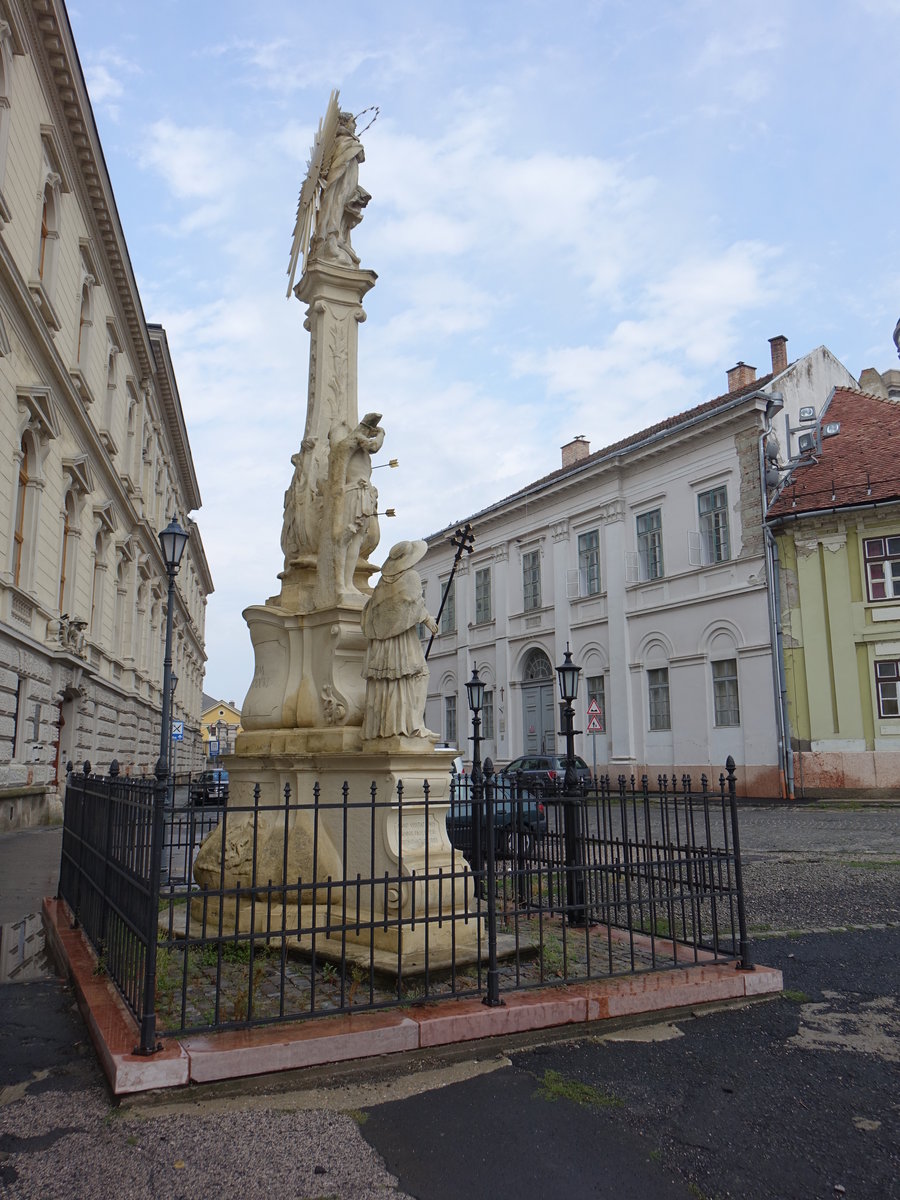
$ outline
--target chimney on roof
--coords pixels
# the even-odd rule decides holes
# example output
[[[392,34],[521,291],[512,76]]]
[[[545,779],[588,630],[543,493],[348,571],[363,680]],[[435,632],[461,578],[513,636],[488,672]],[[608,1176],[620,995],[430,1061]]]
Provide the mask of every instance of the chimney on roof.
[[[728,391],[729,394],[737,392],[746,386],[756,381],[756,368],[748,365],[741,361],[737,363],[734,367],[727,371]]]
[[[859,384],[860,390],[872,395],[895,402],[900,401],[900,370],[892,369],[879,373],[875,368],[865,368],[859,376]]]
[[[769,343],[771,348],[771,354],[772,374],[776,375],[786,370],[788,364],[787,355],[787,338],[783,335],[779,335],[769,339]]]
[[[567,468],[588,457],[590,453],[590,443],[586,441],[584,435],[577,435],[573,440],[561,447],[562,461],[562,467]]]

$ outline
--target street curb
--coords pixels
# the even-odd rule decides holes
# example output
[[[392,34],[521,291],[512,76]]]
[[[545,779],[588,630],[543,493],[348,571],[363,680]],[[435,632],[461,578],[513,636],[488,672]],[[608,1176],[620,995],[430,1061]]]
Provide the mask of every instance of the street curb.
[[[113,1092],[116,1096],[203,1083],[208,1083],[495,1038],[570,1025],[585,1026],[588,1037],[602,1031],[602,1023],[714,1002],[740,1001],[782,991],[782,972],[762,965],[743,972],[736,962],[710,962],[570,985],[509,993],[500,1007],[487,1007],[477,999],[443,1000],[399,1010],[369,1011],[250,1029],[166,1039],[161,1050],[149,1057],[132,1052],[139,1039],[139,1028],[109,978],[97,970],[97,958],[80,929],[74,928],[67,906],[60,900],[44,899],[43,908],[48,948],[62,971],[71,979],[82,1014]]]

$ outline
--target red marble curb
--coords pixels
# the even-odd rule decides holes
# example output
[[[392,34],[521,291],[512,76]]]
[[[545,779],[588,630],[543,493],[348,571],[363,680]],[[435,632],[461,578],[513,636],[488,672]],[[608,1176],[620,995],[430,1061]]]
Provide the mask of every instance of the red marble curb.
[[[185,1085],[190,1082],[189,1056],[177,1041],[163,1042],[163,1048],[150,1057],[132,1053],[139,1040],[139,1027],[106,974],[97,973],[97,958],[80,929],[73,928],[68,908],[62,901],[45,898],[43,905],[44,923],[51,952],[56,962],[64,967],[74,986],[78,1004],[110,1086],[116,1095],[139,1091]]]
[[[81,931],[73,928],[67,907],[60,901],[45,899],[43,909],[49,947],[57,962],[65,965],[103,1068],[115,1095],[230,1079],[525,1032],[781,992],[782,972],[765,966],[742,972],[734,962],[711,962],[577,984],[504,994],[502,1005],[490,1008],[477,999],[445,1000],[401,1010],[363,1012],[163,1041],[163,1049],[149,1057],[133,1054],[139,1028],[108,977],[96,973],[96,958]]]

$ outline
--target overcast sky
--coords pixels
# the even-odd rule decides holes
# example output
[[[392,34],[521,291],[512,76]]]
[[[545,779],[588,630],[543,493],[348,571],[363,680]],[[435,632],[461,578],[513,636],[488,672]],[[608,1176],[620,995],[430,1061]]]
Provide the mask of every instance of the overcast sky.
[[[309,148],[332,86],[353,113],[378,104],[359,180],[373,196],[353,246],[380,281],[364,302],[369,318],[360,330],[359,412],[382,411],[387,435],[379,461],[399,457],[400,469],[377,472],[382,507],[396,507],[397,519],[384,521],[377,562],[398,539],[428,535],[558,467],[560,445],[581,433],[595,448],[725,391],[725,371],[739,359],[768,370],[768,337],[785,334],[791,359],[824,342],[856,376],[866,366],[896,366],[891,334],[900,309],[897,285],[900,0],[555,1],[394,0],[355,7],[287,0],[155,0],[72,0],[70,15],[147,319],[167,329],[203,501],[197,519],[216,587],[207,611],[207,693],[242,703],[252,675],[252,651],[240,610],[277,592],[283,497],[304,427],[308,346],[303,305],[284,297],[294,215]]]

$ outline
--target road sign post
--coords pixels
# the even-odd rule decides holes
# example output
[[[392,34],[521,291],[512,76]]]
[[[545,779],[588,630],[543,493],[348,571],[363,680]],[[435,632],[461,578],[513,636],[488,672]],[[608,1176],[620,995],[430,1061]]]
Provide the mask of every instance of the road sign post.
[[[587,731],[592,737],[592,746],[593,772],[595,783],[597,778],[597,764],[596,735],[603,732],[602,711],[596,699],[591,699],[587,712],[588,718]]]

